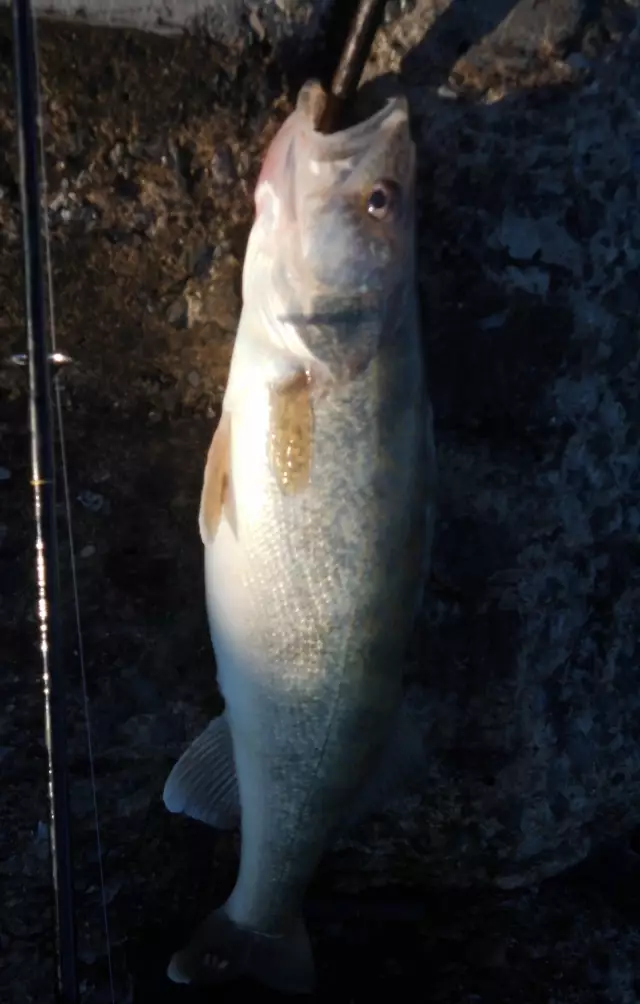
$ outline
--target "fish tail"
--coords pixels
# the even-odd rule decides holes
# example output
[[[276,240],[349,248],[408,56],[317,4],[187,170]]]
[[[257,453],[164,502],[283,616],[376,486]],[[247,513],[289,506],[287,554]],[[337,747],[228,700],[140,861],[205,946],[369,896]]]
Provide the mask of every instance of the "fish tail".
[[[315,987],[315,969],[310,941],[302,917],[295,922],[287,935],[269,936],[243,929],[234,923],[223,906],[208,915],[196,931],[188,945],[173,955],[166,974],[173,982],[206,985],[218,984],[242,977],[250,977],[280,992],[296,994],[312,993]]]

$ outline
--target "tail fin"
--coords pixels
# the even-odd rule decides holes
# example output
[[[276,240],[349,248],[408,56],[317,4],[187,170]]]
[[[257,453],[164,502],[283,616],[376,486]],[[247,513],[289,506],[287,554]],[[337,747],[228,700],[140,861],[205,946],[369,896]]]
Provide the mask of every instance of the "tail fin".
[[[238,927],[228,916],[223,906],[209,915],[196,931],[187,947],[173,955],[166,974],[173,982],[212,985],[248,976],[283,993],[301,994],[312,993],[315,987],[315,971],[311,946],[304,923],[300,917],[287,936],[267,936]]]

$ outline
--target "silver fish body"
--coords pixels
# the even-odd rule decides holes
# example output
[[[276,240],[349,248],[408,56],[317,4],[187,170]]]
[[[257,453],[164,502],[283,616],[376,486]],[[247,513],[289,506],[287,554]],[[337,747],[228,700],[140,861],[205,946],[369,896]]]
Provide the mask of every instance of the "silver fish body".
[[[175,956],[169,974],[178,981],[219,979],[221,956],[229,973],[239,968],[282,990],[311,990],[314,964],[300,916],[304,892],[330,839],[341,828],[391,742],[400,710],[406,649],[428,567],[435,503],[435,454],[424,372],[414,261],[414,156],[405,101],[395,98],[371,119],[342,133],[323,137],[314,130],[314,86],[309,84],[269,150],[256,193],[257,216],[247,249],[243,285],[244,300],[218,434],[210,455],[199,518],[205,549],[207,607],[225,713],[196,757],[188,750],[166,783],[165,801],[172,810],[188,811],[188,786],[229,795],[231,785],[213,777],[223,729],[228,729],[241,823],[241,859],[237,882],[227,902],[206,920],[185,950]]]

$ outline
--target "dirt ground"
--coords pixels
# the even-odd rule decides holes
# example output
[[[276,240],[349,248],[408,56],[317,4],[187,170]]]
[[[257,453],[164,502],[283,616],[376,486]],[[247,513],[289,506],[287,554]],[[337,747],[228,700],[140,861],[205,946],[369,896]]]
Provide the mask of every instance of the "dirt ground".
[[[240,303],[241,263],[252,212],[251,193],[263,150],[288,109],[283,78],[259,47],[241,60],[201,40],[173,40],[50,25],[40,31],[42,91],[57,341],[75,359],[62,378],[68,459],[116,994],[119,1004],[190,1000],[270,1000],[261,988],[229,987],[208,995],[172,985],[163,976],[169,956],[203,913],[221,898],[233,882],[238,841],[165,812],[160,795],[169,768],[183,748],[219,707],[204,609],[197,506],[205,452],[218,414]],[[353,862],[329,854],[309,894],[309,922],[320,972],[317,1000],[364,1002],[373,991],[442,1004],[632,1003],[640,998],[640,882],[632,841],[537,889],[510,893],[447,892],[408,886],[350,893]],[[0,998],[10,1004],[52,1000],[51,901],[45,823],[47,816],[40,668],[35,642],[32,508],[25,376],[7,366],[0,369],[0,846]],[[82,1004],[109,1001],[85,726],[73,628],[67,538],[61,530],[68,652],[69,733]],[[24,349],[19,200],[9,22],[0,18],[0,358]]]

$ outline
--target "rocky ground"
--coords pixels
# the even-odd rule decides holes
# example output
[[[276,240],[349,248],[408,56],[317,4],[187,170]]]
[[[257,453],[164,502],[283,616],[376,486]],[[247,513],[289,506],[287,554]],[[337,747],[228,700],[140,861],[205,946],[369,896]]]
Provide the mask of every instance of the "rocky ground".
[[[167,984],[163,974],[170,951],[233,882],[237,841],[165,813],[159,797],[171,763],[218,707],[201,588],[201,552],[195,519],[203,460],[219,408],[239,307],[242,255],[251,219],[251,193],[263,150],[288,109],[287,86],[260,39],[238,54],[197,39],[166,39],[51,25],[41,30],[41,72],[57,340],[75,361],[63,376],[62,391],[116,996],[118,1004],[210,999]],[[319,1000],[363,1002],[374,991],[443,1004],[632,1004],[640,999],[640,877],[632,834],[561,877],[516,891],[436,889],[413,858],[367,876],[362,842],[327,857],[309,895],[309,921],[319,965]],[[480,381],[470,381],[463,357],[446,352],[447,337],[464,351],[463,320],[480,319],[488,333],[500,328],[506,301],[477,279],[485,234],[474,222],[478,205],[489,213],[505,199],[540,199],[542,190],[505,174],[514,142],[532,152],[538,128],[553,132],[545,198],[553,201],[568,117],[577,113],[576,87],[600,86],[611,95],[611,129],[630,128],[637,75],[620,79],[618,54],[628,25],[609,18],[560,55],[552,49],[499,62],[458,58],[468,42],[450,28],[429,62],[403,64],[423,139],[422,183],[423,289],[430,300],[436,409],[445,442],[444,459],[458,456],[451,430],[480,452],[492,437],[498,453],[514,446],[499,437],[495,403],[506,400],[510,378],[473,356]],[[0,789],[0,997],[9,1004],[51,1000],[50,889],[44,822],[47,818],[40,668],[35,648],[33,541],[25,380],[20,371],[0,368],[0,757],[3,783]],[[83,705],[74,643],[67,540],[62,538],[69,649],[69,734],[83,1004],[109,1000]],[[0,357],[24,348],[19,205],[9,23],[4,17],[0,32]],[[545,245],[531,267],[521,229],[501,230],[503,245],[521,244],[509,277],[507,329],[533,321],[554,335],[562,299],[543,309],[536,296],[562,287],[565,263],[545,262]],[[609,312],[633,313],[638,285],[628,264],[627,304],[617,301],[605,247],[592,253]],[[461,602],[458,587],[476,588],[450,564],[446,583],[433,593],[440,615],[455,630]],[[406,48],[390,34],[380,42],[368,73],[392,70]],[[502,115],[500,139],[471,171],[472,143]],[[535,394],[515,399],[507,416],[521,430]],[[508,361],[533,375],[525,387],[541,379],[537,358],[512,353]],[[523,471],[540,446],[535,427],[523,441]],[[239,1000],[248,988],[232,987],[216,994],[219,1000]],[[440,643],[458,658],[464,638]],[[638,64],[639,42],[625,56],[631,68]],[[546,346],[548,367],[565,347]],[[442,544],[435,569],[448,572]],[[268,993],[251,987],[252,1000],[270,1000]],[[629,142],[629,171],[638,172]]]

